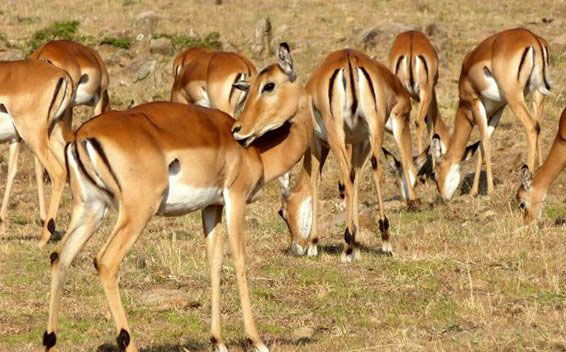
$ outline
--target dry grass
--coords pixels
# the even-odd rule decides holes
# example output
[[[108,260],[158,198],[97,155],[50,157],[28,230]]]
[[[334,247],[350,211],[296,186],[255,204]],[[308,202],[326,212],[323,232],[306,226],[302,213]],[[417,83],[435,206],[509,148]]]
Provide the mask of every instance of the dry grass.
[[[252,299],[260,330],[272,351],[509,350],[566,350],[566,291],[563,258],[566,253],[565,228],[553,225],[556,219],[566,215],[564,197],[565,175],[551,188],[544,214],[546,225],[531,232],[516,232],[520,223],[513,198],[517,177],[515,171],[526,155],[526,138],[512,115],[507,111],[494,137],[496,193],[492,198],[460,196],[447,205],[434,202],[436,192],[430,185],[417,190],[424,204],[421,210],[410,214],[393,199],[399,193],[389,181],[386,190],[393,233],[394,258],[378,255],[379,242],[373,220],[360,232],[365,248],[361,261],[347,265],[339,263],[342,224],[327,228],[322,239],[322,254],[316,258],[297,258],[288,254],[286,228],[276,215],[279,203],[277,186],[268,184],[259,202],[249,207],[247,221],[248,262]],[[475,2],[405,0],[345,1],[261,1],[225,0],[223,6],[214,6],[211,0],[175,2],[168,0],[112,0],[72,3],[61,0],[43,1],[5,1],[0,11],[0,58],[23,55],[26,41],[36,31],[56,21],[80,20],[79,34],[97,39],[136,37],[132,25],[138,14],[151,9],[160,15],[155,33],[182,34],[219,32],[225,48],[252,56],[254,25],[259,16],[270,15],[277,40],[289,40],[303,80],[328,51],[348,46],[359,46],[358,32],[375,26],[381,28],[378,45],[369,51],[383,61],[395,34],[404,27],[429,28],[441,58],[439,92],[442,115],[451,123],[457,100],[457,80],[462,56],[487,35],[509,27],[526,26],[550,41],[554,92],[547,100],[543,130],[545,153],[556,132],[558,114],[565,105],[566,4],[564,0]],[[208,325],[210,310],[208,275],[199,214],[174,219],[154,219],[122,265],[120,284],[134,334],[143,351],[208,351]],[[47,319],[49,282],[48,255],[53,245],[39,252],[35,246],[39,233],[31,155],[24,153],[11,202],[11,225],[3,230],[0,242],[0,351],[39,351]],[[65,351],[108,351],[115,338],[113,323],[91,261],[114,223],[112,215],[74,263],[64,293],[59,346]],[[110,96],[116,108],[124,108],[131,100],[166,99],[171,85],[170,64],[173,57],[154,55],[156,74],[142,82],[134,82],[132,68],[143,53],[106,46],[98,47],[111,72]],[[232,350],[244,349],[239,304],[233,268],[227,255],[223,276],[223,333]],[[331,159],[323,178],[323,220],[328,224],[337,216],[336,167]],[[155,306],[143,298],[157,288],[185,294],[180,304]],[[376,201],[368,175],[364,175],[362,201],[374,214]],[[63,229],[69,218],[69,194],[65,196],[57,226]],[[82,108],[77,115],[84,121],[92,111]],[[472,162],[464,170],[473,170]]]

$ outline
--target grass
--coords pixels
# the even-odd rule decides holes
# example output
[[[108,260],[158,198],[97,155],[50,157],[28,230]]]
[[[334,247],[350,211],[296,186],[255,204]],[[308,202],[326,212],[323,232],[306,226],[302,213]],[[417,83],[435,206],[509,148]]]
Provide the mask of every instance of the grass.
[[[117,48],[126,49],[126,50],[130,48],[132,44],[130,38],[124,37],[105,37],[98,43],[101,45],[109,45]]]
[[[197,35],[192,36],[188,36],[180,34],[175,34],[157,33],[152,36],[155,38],[166,38],[170,39],[175,50],[180,50],[186,48],[202,47],[207,48],[213,50],[222,50],[222,43],[220,39],[220,32],[211,32],[202,37]]]
[[[34,51],[47,41],[54,40],[71,40],[81,42],[86,44],[90,44],[92,40],[92,36],[85,36],[77,33],[81,22],[77,20],[70,20],[68,21],[58,21],[54,22],[48,26],[33,33],[26,44],[26,51],[28,54]]]
[[[399,195],[388,173],[384,173],[383,188],[395,257],[380,256],[380,240],[375,227],[376,199],[368,170],[361,180],[360,209],[370,216],[358,233],[363,244],[360,261],[348,265],[339,262],[344,227],[336,189],[338,171],[332,155],[324,171],[321,183],[321,247],[317,258],[297,258],[289,253],[287,228],[277,215],[280,203],[277,184],[267,185],[258,201],[247,208],[247,260],[251,299],[260,333],[273,352],[324,351],[566,351],[566,287],[564,226],[554,226],[555,221],[566,216],[565,196],[566,175],[561,175],[549,192],[543,214],[545,225],[530,231],[517,231],[521,223],[514,196],[518,182],[512,160],[526,159],[526,140],[520,125],[507,109],[493,138],[494,176],[501,181],[490,198],[459,195],[451,202],[438,202],[434,185],[421,185],[416,192],[422,203],[418,212],[409,212],[397,201]],[[377,26],[380,30],[379,43],[368,53],[384,62],[399,25],[422,29],[434,23],[437,29],[431,38],[440,56],[439,107],[448,125],[452,125],[457,99],[457,79],[464,55],[483,38],[505,28],[526,26],[550,41],[551,73],[555,89],[546,101],[542,133],[544,154],[548,151],[556,132],[559,113],[566,104],[566,45],[557,43],[566,24],[563,4],[554,1],[528,2],[513,0],[493,3],[400,0],[342,1],[226,1],[219,7],[208,1],[171,2],[164,0],[127,0],[84,3],[56,0],[12,2],[0,12],[6,20],[1,30],[5,41],[14,42],[23,53],[51,38],[66,37],[95,45],[106,39],[111,43],[95,46],[108,66],[112,107],[121,110],[143,93],[166,98],[172,84],[170,67],[173,56],[156,56],[155,74],[141,82],[132,82],[131,64],[136,55],[123,44],[124,38],[136,38],[130,30],[138,14],[154,8],[160,19],[153,37],[167,36],[176,50],[201,45],[238,51],[252,57],[256,20],[263,15],[271,17],[275,41],[290,41],[300,80],[306,82],[309,74],[329,51],[358,45],[355,38],[360,31]],[[138,347],[144,351],[209,351],[210,289],[200,213],[178,218],[156,218],[151,221],[120,267],[121,294]],[[49,294],[49,256],[56,242],[41,251],[35,247],[40,231],[32,156],[22,152],[9,209],[10,224],[0,231],[0,351],[38,351],[47,321]],[[63,350],[82,351],[115,350],[116,333],[104,294],[92,262],[113,227],[117,215],[112,213],[70,267],[63,295],[58,346]],[[235,274],[226,240],[222,284],[222,333],[231,351],[244,351],[245,345]],[[184,292],[191,303],[184,306],[159,307],[143,302],[144,294],[157,288]],[[56,227],[64,230],[69,220],[70,196],[66,190]],[[76,124],[93,116],[90,108],[75,109]],[[0,179],[6,179],[6,157],[0,160]],[[474,170],[475,161],[462,164],[463,174]],[[0,153],[7,156],[7,145],[1,145]],[[542,23],[543,17],[556,19],[551,23]],[[260,68],[267,62],[255,61]],[[385,137],[388,148],[392,138]],[[120,44],[125,50],[112,49]]]

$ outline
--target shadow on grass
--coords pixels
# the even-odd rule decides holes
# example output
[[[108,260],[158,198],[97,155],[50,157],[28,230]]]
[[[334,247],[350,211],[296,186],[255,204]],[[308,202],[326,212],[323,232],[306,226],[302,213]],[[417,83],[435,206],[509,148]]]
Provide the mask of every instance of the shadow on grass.
[[[41,235],[41,230],[40,232],[39,230],[37,235],[23,235],[19,236],[15,235],[0,236],[0,241],[34,241],[39,242]],[[55,232],[51,237],[48,243],[52,243],[57,242],[62,239],[63,236],[65,232],[61,231],[55,231]]]
[[[329,245],[318,245],[318,250],[319,254],[322,253],[339,256],[342,254],[343,246],[342,244],[331,244]],[[381,247],[369,247],[359,243],[359,248],[361,252],[376,255],[391,256],[391,253],[387,253],[382,250]],[[299,257],[288,248],[280,250],[282,253],[288,256],[295,257]]]
[[[180,352],[189,351],[193,352],[210,351],[212,346],[210,343],[206,343],[202,341],[189,341],[182,344],[167,344],[151,346],[139,349],[142,352]],[[288,346],[304,346],[316,342],[316,339],[307,337],[303,337],[296,339],[286,338],[273,338],[264,340],[269,349],[272,345],[277,346],[287,345]],[[253,349],[250,343],[247,339],[239,339],[231,344],[231,345],[236,346],[245,351],[251,351]],[[97,348],[96,352],[120,352],[116,344],[105,343]],[[230,343],[226,345],[230,349]]]

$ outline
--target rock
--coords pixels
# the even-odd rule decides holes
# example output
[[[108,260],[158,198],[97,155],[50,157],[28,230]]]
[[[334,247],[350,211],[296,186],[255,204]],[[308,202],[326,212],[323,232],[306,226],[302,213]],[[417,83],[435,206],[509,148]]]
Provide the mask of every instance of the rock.
[[[131,65],[132,72],[134,73],[133,81],[136,82],[146,79],[147,77],[155,71],[156,61],[152,57],[144,56],[143,57],[139,57],[134,60]]]
[[[168,38],[166,38],[162,37],[164,38],[151,39],[150,42],[150,51],[152,54],[155,53],[163,55],[171,55],[173,51],[172,45],[171,44],[171,40]]]
[[[139,300],[142,304],[152,307],[160,311],[175,308],[181,309],[190,306],[197,306],[201,305],[195,300],[191,299],[186,291],[178,289],[155,288],[145,292],[141,296]]]

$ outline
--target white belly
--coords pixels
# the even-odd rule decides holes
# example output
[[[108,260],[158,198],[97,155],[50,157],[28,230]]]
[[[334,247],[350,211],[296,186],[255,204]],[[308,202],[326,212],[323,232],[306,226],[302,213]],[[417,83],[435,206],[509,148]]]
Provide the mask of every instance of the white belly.
[[[85,86],[82,84],[78,86],[75,97],[74,102],[75,106],[84,104],[88,104],[92,102],[94,97],[87,90],[86,92]]]
[[[487,84],[487,88],[482,91],[481,94],[484,99],[481,100],[484,100],[486,99],[497,102],[502,102],[504,99],[502,94],[496,81],[492,76],[486,74],[485,79]]]
[[[178,216],[202,209],[209,205],[216,204],[223,204],[222,189],[214,187],[194,187],[180,182],[179,175],[169,176],[169,186],[164,195],[157,214],[167,216]]]
[[[18,134],[13,123],[11,118],[8,114],[0,112],[0,143],[4,143],[18,138]]]

